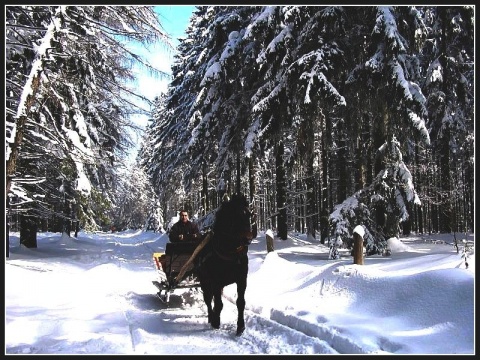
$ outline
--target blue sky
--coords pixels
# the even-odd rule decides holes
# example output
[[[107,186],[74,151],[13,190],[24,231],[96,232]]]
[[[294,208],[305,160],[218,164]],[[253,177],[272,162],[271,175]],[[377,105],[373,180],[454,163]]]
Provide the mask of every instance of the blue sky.
[[[155,6],[156,10],[159,15],[159,20],[167,34],[171,36],[172,45],[176,48],[178,45],[178,38],[185,36],[185,31],[189,23],[190,17],[196,6],[168,5]],[[150,63],[156,68],[166,73],[171,73],[171,66],[173,62],[174,51],[168,50],[164,44],[151,44],[148,50],[144,49],[137,49],[146,59]],[[137,76],[137,87],[143,95],[152,100],[162,92],[166,92],[168,83],[168,79],[161,79],[140,68],[136,68]]]
[[[155,6],[161,24],[172,40],[172,45],[176,48],[178,44],[178,38],[183,37],[193,11],[195,10],[195,6],[177,5],[163,5],[161,6]],[[138,92],[142,95],[152,100],[157,96],[167,91],[169,79],[161,78],[139,68],[134,68],[133,71],[137,72],[136,79],[136,87]],[[157,44],[149,47],[149,50],[142,49],[138,49],[154,67],[167,73],[171,73],[171,68],[174,52],[167,50],[164,44]],[[132,118],[133,122],[142,127],[146,126],[148,121],[148,117],[141,115],[134,115]],[[136,134],[132,134],[137,144],[141,138]],[[137,146],[131,156],[132,162],[136,154]]]
[[[189,22],[191,14],[195,10],[195,6],[185,5],[164,5],[162,6],[155,6],[157,12],[160,16],[160,22],[164,28],[174,41],[174,45],[178,45],[176,41],[179,37],[183,36]]]

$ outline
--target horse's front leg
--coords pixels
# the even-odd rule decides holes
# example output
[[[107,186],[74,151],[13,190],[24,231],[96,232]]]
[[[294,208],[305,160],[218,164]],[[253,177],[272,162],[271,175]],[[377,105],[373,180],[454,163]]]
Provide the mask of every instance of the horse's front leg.
[[[207,307],[208,321],[208,323],[212,324],[213,315],[212,302],[213,296],[213,292],[209,289],[204,288],[203,290],[202,288],[204,301]]]
[[[245,328],[244,313],[246,301],[245,300],[246,285],[246,281],[241,281],[237,282],[237,299],[236,304],[238,313],[237,324],[237,331],[236,335],[239,336],[244,332]]]
[[[212,327],[216,329],[220,329],[220,315],[223,308],[222,295],[222,288],[215,288],[213,291],[213,300],[214,304],[211,322]]]

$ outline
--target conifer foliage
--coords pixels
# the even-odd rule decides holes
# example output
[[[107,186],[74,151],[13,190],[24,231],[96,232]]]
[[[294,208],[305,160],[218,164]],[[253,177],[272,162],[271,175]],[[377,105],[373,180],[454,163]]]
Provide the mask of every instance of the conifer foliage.
[[[199,207],[218,202],[219,188],[252,193],[261,227],[277,229],[277,236],[286,240],[288,230],[305,231],[314,236],[319,223],[323,241],[330,239],[337,245],[339,239],[351,241],[353,228],[361,223],[366,228],[368,253],[385,253],[386,240],[402,231],[461,231],[471,226],[473,217],[470,198],[473,139],[473,114],[474,8],[467,6],[290,6],[198,6],[178,50],[176,61],[172,69],[174,78],[162,105],[164,112],[157,112],[147,133],[153,132],[160,143],[171,143],[167,150],[159,145],[151,155],[155,161],[142,160],[151,179],[161,193],[163,189],[182,188]],[[442,227],[438,220],[448,217],[449,228]],[[459,139],[465,140],[463,147],[459,147]],[[446,194],[456,194],[449,201]],[[256,180],[251,181],[252,169]],[[213,185],[201,188],[206,183]]]
[[[401,233],[474,231],[474,6],[278,6],[196,6],[185,35],[176,49],[168,91],[155,99],[150,111],[138,106],[137,100],[147,100],[132,91],[133,63],[155,72],[155,66],[129,49],[132,41],[142,44],[170,43],[152,6],[6,6],[6,189],[8,218],[28,229],[38,227],[53,230],[98,229],[116,222],[118,227],[134,227],[149,223],[158,229],[185,205],[193,216],[208,216],[221,202],[224,194],[246,193],[256,214],[258,229],[274,229],[278,238],[287,239],[290,231],[304,232],[323,243],[330,243],[332,257],[341,244],[351,247],[352,231],[358,225],[365,227],[367,254],[387,253],[386,240]],[[130,169],[125,181],[124,160],[131,143],[132,116],[141,112],[150,116],[135,167]],[[24,241],[34,247],[35,241]]]

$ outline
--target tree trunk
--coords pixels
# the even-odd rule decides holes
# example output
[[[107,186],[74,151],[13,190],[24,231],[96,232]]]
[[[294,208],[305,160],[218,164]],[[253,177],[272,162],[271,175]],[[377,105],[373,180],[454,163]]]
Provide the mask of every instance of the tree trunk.
[[[36,218],[32,217],[27,214],[22,214],[20,217],[20,244],[21,244],[28,248],[37,248],[37,237],[36,239],[37,231],[37,227]]]
[[[252,222],[252,229],[255,239],[258,232],[258,221],[257,212],[258,214],[257,205],[255,202],[255,195],[256,191],[255,180],[255,170],[253,156],[249,157],[249,174],[250,206],[252,213],[251,224]]]
[[[320,243],[325,244],[325,240],[329,238],[329,225],[328,220],[330,208],[329,205],[331,202],[331,196],[329,190],[329,169],[330,157],[328,149],[331,142],[331,124],[329,118],[325,117],[322,117],[321,130],[322,134],[321,145],[321,167],[322,171],[321,175],[320,198],[321,218],[320,216],[321,236]]]
[[[283,141],[280,141],[277,147],[276,158],[276,171],[277,205],[278,214],[277,221],[277,229],[278,237],[283,240],[287,240],[287,229],[288,231],[287,222],[286,195],[286,184],[284,162],[283,164],[284,146]]]
[[[320,243],[325,245],[325,241],[329,238],[329,214],[328,209],[324,208],[321,210],[320,223],[320,237],[321,235]]]
[[[307,188],[307,194],[306,192],[307,200],[307,208],[306,219],[307,233],[307,237],[311,236],[314,240],[315,239],[317,227],[316,221],[313,220],[317,218],[315,215],[317,212],[316,201],[314,189],[314,170],[313,161],[314,163],[313,153],[309,153],[306,166],[307,166],[306,182]],[[312,138],[313,141],[313,135]]]
[[[410,202],[406,202],[405,206],[406,204],[407,211],[409,215],[408,219],[405,220],[402,224],[402,233],[405,237],[406,236],[410,235],[411,231],[413,214],[412,207],[412,203]]]
[[[344,130],[345,126],[344,121],[338,121],[337,127],[338,135],[337,170],[338,177],[337,184],[337,194],[336,201],[339,203],[343,202],[347,197],[347,180],[349,176],[347,157],[347,145],[345,139],[346,135]]]
[[[202,200],[203,214],[201,215],[205,215],[210,210],[209,206],[208,187],[208,181],[207,166],[205,162],[204,161],[202,168]]]
[[[315,172],[314,167],[315,156],[314,152],[315,144],[315,130],[316,126],[315,125],[317,118],[312,117],[310,121],[303,124],[301,128],[300,139],[301,140],[300,149],[303,154],[302,159],[300,159],[301,167],[298,178],[299,179],[305,178],[304,181],[299,180],[299,193],[305,192],[305,199],[299,203],[303,212],[302,217],[303,221],[302,226],[304,225],[306,229],[307,238],[315,239],[317,224],[317,206],[316,195],[314,189]],[[324,114],[320,114],[320,122]]]
[[[441,204],[441,208],[439,214],[439,231],[443,233],[450,233],[452,230],[452,211],[453,195],[451,179],[450,164],[450,148],[451,134],[449,125],[446,125],[439,146],[441,177],[440,183],[442,193],[447,193],[446,200]],[[449,94],[448,85],[450,77],[450,67],[447,60],[448,53],[447,44],[449,40],[449,35],[447,31],[447,9],[442,7],[439,10],[439,15],[441,19],[441,35],[442,40],[440,46],[442,51],[439,60],[443,69],[443,76],[442,89],[445,94]]]
[[[16,163],[21,145],[22,145],[25,128],[31,108],[35,102],[37,93],[40,86],[41,73],[43,72],[43,59],[47,57],[46,51],[52,47],[50,45],[56,33],[60,29],[56,29],[55,19],[53,19],[45,33],[45,37],[40,41],[36,49],[42,49],[45,53],[37,53],[27,81],[23,88],[21,99],[18,106],[16,118],[16,130],[13,143],[10,146],[11,152],[6,161],[6,197],[11,190],[11,182],[16,170]],[[45,44],[48,46],[43,46]]]
[[[249,158],[248,162],[249,168],[249,198],[250,204],[253,204],[256,190],[255,179],[255,171],[253,155]]]
[[[239,194],[241,193],[241,165],[240,156],[240,152],[237,153],[236,168],[236,193]]]
[[[71,217],[71,212],[70,203],[68,199],[66,198],[64,202],[64,209],[63,228],[63,232],[69,236],[70,238],[71,234],[71,220],[70,215]]]
[[[444,134],[445,138],[441,140],[441,144],[440,147],[443,148],[440,152],[440,162],[441,176],[440,178],[441,192],[447,194],[445,201],[443,201],[440,207],[441,211],[439,212],[440,220],[440,226],[439,231],[442,233],[450,233],[452,230],[452,214],[453,192],[451,187],[451,183],[450,160],[450,133],[449,129],[445,129]]]
[[[9,193],[11,188],[11,182],[16,170],[16,164],[19,152],[23,139],[26,123],[28,118],[26,114],[28,114],[32,105],[34,104],[35,98],[33,95],[28,95],[25,104],[25,111],[24,115],[19,116],[16,120],[16,130],[13,144],[10,145],[11,152],[9,157],[6,160],[6,197]],[[32,87],[32,94],[36,94],[39,86],[40,80],[39,73],[34,78],[31,85]]]

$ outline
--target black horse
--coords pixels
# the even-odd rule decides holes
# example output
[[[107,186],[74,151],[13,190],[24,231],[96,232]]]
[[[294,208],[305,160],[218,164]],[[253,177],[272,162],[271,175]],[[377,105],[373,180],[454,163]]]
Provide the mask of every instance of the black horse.
[[[244,195],[236,194],[229,201],[224,201],[216,213],[210,240],[202,251],[201,256],[201,264],[198,271],[200,285],[208,311],[208,321],[214,329],[220,328],[220,315],[223,307],[222,296],[223,288],[228,285],[236,283],[237,287],[237,299],[236,303],[238,312],[237,329],[236,335],[241,335],[245,329],[244,313],[245,305],[245,293],[247,285],[248,265],[248,247],[252,240],[257,234],[252,214],[249,209],[249,205]]]

